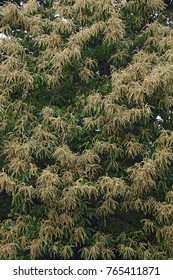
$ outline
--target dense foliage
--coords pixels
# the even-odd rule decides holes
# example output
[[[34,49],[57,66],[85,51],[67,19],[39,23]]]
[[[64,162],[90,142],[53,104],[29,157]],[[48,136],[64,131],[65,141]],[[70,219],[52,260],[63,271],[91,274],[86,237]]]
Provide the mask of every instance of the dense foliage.
[[[43,4],[34,0],[29,0],[20,7],[12,3],[0,7],[0,31],[7,36],[0,39],[0,208],[0,259],[173,259],[173,70],[173,32],[171,19],[162,0],[115,1],[107,0],[45,0]]]

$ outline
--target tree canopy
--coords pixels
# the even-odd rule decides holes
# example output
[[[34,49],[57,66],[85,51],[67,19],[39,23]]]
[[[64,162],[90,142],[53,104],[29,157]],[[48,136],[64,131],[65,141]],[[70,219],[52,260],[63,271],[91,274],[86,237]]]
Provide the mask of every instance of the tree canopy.
[[[0,7],[0,31],[7,36],[0,39],[0,200],[0,259],[173,259],[173,72],[173,32],[170,10],[162,0],[149,1],[145,0],[122,1],[102,0],[48,0],[40,1],[30,0],[24,2],[23,7],[9,2]]]

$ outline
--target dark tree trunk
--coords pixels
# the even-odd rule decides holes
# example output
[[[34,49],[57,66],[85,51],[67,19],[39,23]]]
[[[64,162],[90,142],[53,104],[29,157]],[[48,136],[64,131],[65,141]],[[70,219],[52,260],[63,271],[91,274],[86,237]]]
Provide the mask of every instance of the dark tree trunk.
[[[98,63],[98,67],[99,75],[102,76],[106,75],[107,76],[111,76],[110,64],[104,59],[103,60],[99,60]]]

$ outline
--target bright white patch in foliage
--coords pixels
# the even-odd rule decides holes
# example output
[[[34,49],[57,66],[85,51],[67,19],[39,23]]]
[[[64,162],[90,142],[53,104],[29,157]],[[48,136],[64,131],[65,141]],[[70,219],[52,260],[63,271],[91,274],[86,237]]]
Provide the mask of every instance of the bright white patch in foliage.
[[[0,33],[0,38],[5,39],[9,38],[8,37],[8,35],[7,37],[4,33]]]
[[[157,121],[159,122],[163,122],[163,119],[158,115],[156,118]]]
[[[67,23],[69,21],[63,17],[59,16],[61,15],[58,13],[56,13],[55,16],[55,18],[60,17],[61,17],[61,18],[63,22]]]

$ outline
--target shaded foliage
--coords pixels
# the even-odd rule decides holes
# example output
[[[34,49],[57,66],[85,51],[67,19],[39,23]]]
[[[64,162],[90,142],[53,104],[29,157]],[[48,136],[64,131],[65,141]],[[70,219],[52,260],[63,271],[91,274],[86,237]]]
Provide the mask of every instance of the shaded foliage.
[[[71,0],[45,1],[46,6],[40,5],[34,0],[28,0],[22,9],[13,3],[1,7],[0,29],[7,36],[0,39],[0,165],[1,169],[0,176],[1,206],[2,210],[0,229],[0,259],[173,259],[173,177],[172,173],[173,159],[173,55],[173,33],[171,22],[167,25],[167,14],[164,1],[160,0],[151,1]]]

